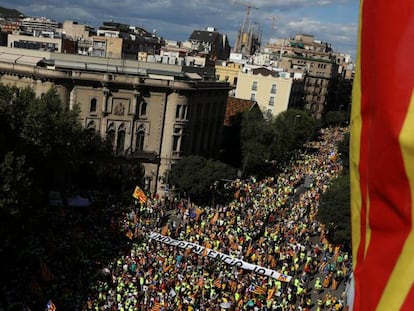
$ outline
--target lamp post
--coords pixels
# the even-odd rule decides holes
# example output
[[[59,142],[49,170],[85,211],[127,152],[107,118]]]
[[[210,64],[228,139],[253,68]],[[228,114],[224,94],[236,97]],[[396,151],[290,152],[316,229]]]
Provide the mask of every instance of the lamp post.
[[[296,124],[297,120],[301,118],[301,115],[300,114],[296,114],[295,117],[293,124],[294,129],[296,126]]]
[[[172,136],[170,151],[168,162],[168,166],[166,174],[165,187],[164,189],[165,195],[169,194],[170,182],[170,172],[172,168],[173,161],[172,160],[174,145],[174,138],[179,135],[175,134],[177,133],[173,133]]]

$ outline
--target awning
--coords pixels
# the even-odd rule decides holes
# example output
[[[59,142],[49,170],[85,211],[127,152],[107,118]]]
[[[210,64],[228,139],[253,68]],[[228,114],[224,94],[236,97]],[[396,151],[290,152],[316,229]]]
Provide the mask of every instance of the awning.
[[[191,79],[196,80],[201,80],[203,79],[199,74],[195,73],[185,72],[185,74],[184,72],[185,76]]]
[[[20,56],[16,61],[17,64],[23,64],[28,65],[37,66],[37,64],[43,59],[42,57],[26,56]]]
[[[5,53],[1,53],[0,56],[0,62],[2,62],[15,63],[18,58],[22,56],[21,55]]]

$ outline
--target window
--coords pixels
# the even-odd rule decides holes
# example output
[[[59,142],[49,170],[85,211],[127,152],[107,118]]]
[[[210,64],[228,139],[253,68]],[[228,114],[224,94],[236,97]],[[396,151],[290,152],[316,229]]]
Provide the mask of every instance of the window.
[[[252,93],[250,97],[251,102],[252,101],[255,101],[256,99],[256,94],[254,93]]]
[[[107,132],[107,140],[113,148],[114,145],[115,139],[115,130],[113,129],[109,129]]]
[[[184,143],[185,132],[184,128],[177,127],[175,128],[174,129],[173,135],[172,150],[172,155],[175,156],[181,156],[183,151]]]
[[[236,77],[234,77],[233,81],[233,85],[237,85],[238,78]]]
[[[119,130],[118,128],[116,147],[116,154],[118,155],[122,155],[124,151],[125,143],[125,126],[123,123],[121,126],[120,124]]]
[[[273,110],[272,109],[268,109],[266,115],[267,118],[271,117],[273,114]]]
[[[89,122],[86,127],[88,131],[92,133],[95,132],[96,128],[95,122],[93,120]]]
[[[225,81],[228,82],[229,80],[229,76],[226,75],[225,77]]]
[[[252,88],[251,89],[255,91],[257,90],[257,81],[254,81],[252,85]]]
[[[274,106],[274,96],[272,96],[269,98],[269,102],[268,105],[270,106]]]
[[[138,113],[139,117],[146,117],[147,115],[147,102],[146,102],[143,100],[139,102],[138,107]]]
[[[140,125],[137,131],[136,143],[135,150],[138,151],[143,151],[144,149],[145,130],[145,129],[144,125]]]
[[[188,105],[177,105],[176,108],[176,113],[175,118],[178,120],[188,120]]]
[[[272,94],[276,94],[277,89],[276,84],[272,84],[271,91]]]

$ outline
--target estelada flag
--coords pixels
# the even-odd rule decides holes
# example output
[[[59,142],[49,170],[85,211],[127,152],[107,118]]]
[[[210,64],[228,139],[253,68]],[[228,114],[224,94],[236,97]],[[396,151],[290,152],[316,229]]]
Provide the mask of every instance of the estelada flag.
[[[414,49],[414,0],[361,0],[359,30],[357,63],[353,91],[351,121],[350,160],[352,238],[354,295],[353,311],[387,310],[414,310],[414,229],[414,96],[413,92],[414,80],[414,63],[412,57]]]
[[[147,197],[143,190],[138,186],[136,186],[132,196],[136,199],[142,204],[146,203],[147,199]]]
[[[270,300],[273,299],[273,296],[275,292],[276,288],[274,287],[268,290],[268,291],[266,300]]]
[[[260,295],[265,295],[267,291],[264,287],[258,285],[254,285],[254,288],[252,289],[252,293]]]
[[[46,306],[46,311],[56,311],[56,307],[54,303],[50,300],[49,300]]]
[[[213,283],[214,286],[220,288],[221,288],[221,284],[222,284],[220,279],[218,277]]]

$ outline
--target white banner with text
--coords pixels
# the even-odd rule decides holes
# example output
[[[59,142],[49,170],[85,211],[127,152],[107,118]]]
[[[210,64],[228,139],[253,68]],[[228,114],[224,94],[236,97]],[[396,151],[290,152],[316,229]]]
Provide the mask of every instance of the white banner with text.
[[[285,275],[278,272],[274,270],[270,269],[246,262],[244,261],[216,251],[204,247],[197,244],[185,241],[180,241],[156,232],[152,232],[149,234],[149,238],[169,245],[178,247],[184,249],[191,249],[193,253],[200,255],[204,255],[210,258],[219,260],[231,266],[235,266],[243,269],[252,271],[258,274],[268,276],[284,282],[288,282],[291,280],[291,276]]]

